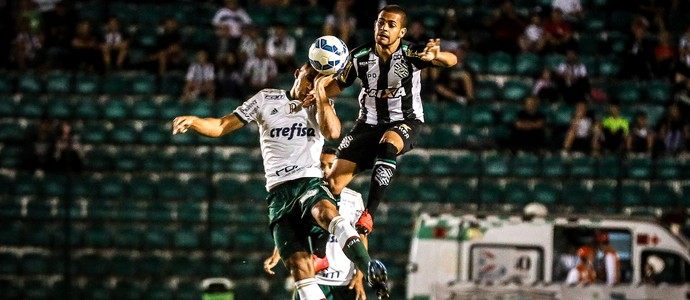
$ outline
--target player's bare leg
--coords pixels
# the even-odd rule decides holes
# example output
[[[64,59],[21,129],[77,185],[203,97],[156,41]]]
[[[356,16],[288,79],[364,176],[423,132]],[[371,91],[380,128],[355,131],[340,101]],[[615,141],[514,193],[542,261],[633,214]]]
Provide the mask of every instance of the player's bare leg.
[[[311,261],[311,254],[304,251],[300,251],[293,254],[283,261],[285,265],[290,271],[291,275],[295,282],[296,289],[301,300],[322,300],[326,299],[322,291],[318,286],[315,278],[315,274],[312,262]]]
[[[331,171],[326,175],[326,179],[329,185],[331,192],[337,197],[341,194],[342,190],[348,185],[355,175],[358,170],[356,163],[348,160],[340,159],[336,159],[333,164]]]

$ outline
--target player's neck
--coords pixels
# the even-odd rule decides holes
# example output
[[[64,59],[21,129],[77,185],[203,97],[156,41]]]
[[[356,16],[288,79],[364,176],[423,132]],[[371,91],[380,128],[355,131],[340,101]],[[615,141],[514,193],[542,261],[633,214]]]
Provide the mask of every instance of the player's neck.
[[[384,46],[385,45],[376,44],[376,51],[379,57],[385,61],[387,61],[392,56],[393,52],[397,51],[400,45],[400,41],[390,45]]]

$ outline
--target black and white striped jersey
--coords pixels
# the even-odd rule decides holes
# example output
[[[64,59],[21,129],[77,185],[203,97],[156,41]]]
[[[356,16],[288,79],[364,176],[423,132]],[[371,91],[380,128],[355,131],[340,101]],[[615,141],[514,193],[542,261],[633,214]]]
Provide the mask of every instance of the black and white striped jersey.
[[[404,40],[398,49],[393,53],[388,61],[384,61],[376,54],[375,42],[365,44],[352,50],[348,61],[344,68],[334,77],[343,89],[353,84],[357,77],[362,81],[362,88],[358,96],[360,111],[357,121],[372,125],[383,124],[404,120],[415,120],[424,121],[422,102],[420,93],[421,89],[421,69],[432,66],[431,62],[424,61],[417,57],[417,53],[423,51],[425,45],[412,45]]]

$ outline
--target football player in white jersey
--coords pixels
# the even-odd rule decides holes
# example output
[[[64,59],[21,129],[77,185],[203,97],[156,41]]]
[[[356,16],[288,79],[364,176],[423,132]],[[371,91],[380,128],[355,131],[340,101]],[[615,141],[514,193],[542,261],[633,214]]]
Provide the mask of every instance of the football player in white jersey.
[[[173,134],[185,133],[190,129],[208,137],[220,137],[240,128],[250,121],[256,121],[259,125],[261,148],[265,171],[270,227],[274,242],[284,263],[294,279],[300,300],[322,300],[326,297],[316,283],[314,267],[311,261],[309,242],[310,234],[327,231],[336,236],[340,247],[359,270],[366,271],[369,284],[383,297],[387,297],[388,293],[386,269],[381,262],[370,258],[364,245],[354,227],[339,214],[333,197],[324,181],[319,158],[325,139],[337,139],[341,131],[341,125],[330,100],[322,95],[314,106],[303,107],[303,102],[314,97],[312,93],[313,83],[318,73],[305,62],[295,73],[295,81],[290,91],[274,89],[264,89],[246,101],[232,113],[220,118],[202,118],[195,116],[180,116],[173,120]]]
[[[347,300],[366,299],[366,295],[362,284],[362,273],[357,271],[355,266],[345,255],[338,245],[337,237],[329,235],[326,243],[325,252],[325,258],[320,258],[314,253],[313,260],[316,272],[316,278],[318,284],[326,296],[328,300]],[[353,227],[364,210],[363,200],[361,194],[348,188],[344,188],[338,204],[340,215],[344,217]],[[335,159],[336,149],[325,147],[321,155],[321,166],[326,174],[329,172]],[[264,261],[264,270],[271,275],[275,274],[271,269],[277,265],[280,258],[277,248],[273,251],[273,255]],[[366,235],[360,234],[363,242],[367,245]]]

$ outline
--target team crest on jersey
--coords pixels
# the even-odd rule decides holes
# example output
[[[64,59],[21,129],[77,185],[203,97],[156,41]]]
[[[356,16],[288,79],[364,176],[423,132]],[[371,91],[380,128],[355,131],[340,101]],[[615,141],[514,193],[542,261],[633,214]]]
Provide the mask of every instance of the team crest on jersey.
[[[287,114],[292,114],[297,112],[301,110],[302,108],[302,104],[300,100],[292,100],[286,104],[285,109]]]
[[[406,65],[407,64],[401,63],[403,62],[399,62],[394,65],[394,72],[398,77],[403,78],[409,76],[409,71]]]

